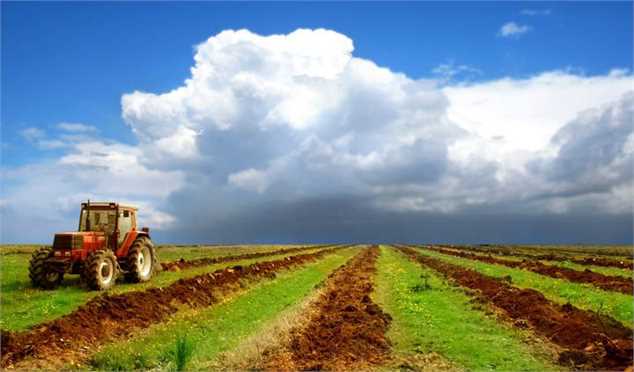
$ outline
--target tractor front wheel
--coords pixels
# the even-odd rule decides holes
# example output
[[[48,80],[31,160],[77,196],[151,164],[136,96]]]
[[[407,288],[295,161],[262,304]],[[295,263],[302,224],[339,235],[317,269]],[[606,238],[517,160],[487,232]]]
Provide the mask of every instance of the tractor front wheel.
[[[99,250],[92,253],[86,260],[83,277],[90,289],[97,290],[106,290],[110,288],[115,284],[118,274],[117,260],[113,252],[108,250]]]
[[[30,261],[29,272],[29,276],[33,285],[45,289],[54,289],[59,286],[63,279],[63,272],[52,270],[50,266],[46,262],[48,258],[52,256],[53,251],[52,248],[43,247],[34,252]]]
[[[150,239],[144,236],[136,239],[133,243],[129,250],[127,260],[127,265],[128,273],[125,275],[127,280],[134,283],[143,282],[150,280],[155,270],[157,261],[154,247]]]

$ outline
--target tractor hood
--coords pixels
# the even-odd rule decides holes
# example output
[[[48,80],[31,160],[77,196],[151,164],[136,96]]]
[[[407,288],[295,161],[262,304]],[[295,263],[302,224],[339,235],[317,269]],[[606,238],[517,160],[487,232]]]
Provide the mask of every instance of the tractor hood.
[[[72,231],[70,232],[64,232],[56,233],[56,237],[61,235],[66,236],[83,236],[104,235],[104,232],[98,231]]]
[[[85,242],[96,241],[101,236],[103,240],[104,232],[63,232],[61,233],[56,233],[53,244],[53,249],[58,250],[81,249]]]

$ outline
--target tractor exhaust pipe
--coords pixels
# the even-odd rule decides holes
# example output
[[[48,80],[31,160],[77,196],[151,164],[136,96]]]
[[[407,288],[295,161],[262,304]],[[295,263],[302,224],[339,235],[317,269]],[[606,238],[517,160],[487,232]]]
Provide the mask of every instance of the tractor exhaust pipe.
[[[91,231],[90,220],[90,199],[87,200],[86,209],[86,231]]]

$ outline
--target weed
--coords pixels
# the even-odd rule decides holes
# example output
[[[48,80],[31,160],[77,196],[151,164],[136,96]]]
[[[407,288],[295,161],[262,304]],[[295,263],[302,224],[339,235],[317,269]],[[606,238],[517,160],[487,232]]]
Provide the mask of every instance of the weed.
[[[420,278],[424,280],[422,284],[417,284],[411,288],[411,291],[415,293],[429,290],[433,289],[429,283],[429,275],[424,273],[425,274],[420,275]]]
[[[192,355],[194,350],[194,346],[192,342],[185,336],[182,335],[177,338],[175,347],[174,360],[175,367],[176,371],[184,371],[186,365],[190,359]]]

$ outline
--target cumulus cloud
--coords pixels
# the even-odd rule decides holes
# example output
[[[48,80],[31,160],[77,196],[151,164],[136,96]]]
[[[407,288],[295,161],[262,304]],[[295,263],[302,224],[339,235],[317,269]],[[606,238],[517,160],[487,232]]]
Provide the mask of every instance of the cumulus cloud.
[[[508,22],[501,26],[498,32],[498,36],[507,38],[514,37],[518,37],[526,33],[531,30],[531,26],[519,24],[515,22]]]
[[[140,149],[134,146],[111,142],[107,142],[94,138],[83,137],[74,140],[64,139],[64,154],[59,158],[20,166],[2,169],[3,193],[8,196],[0,207],[3,219],[2,230],[3,241],[49,241],[51,232],[73,230],[76,225],[79,203],[88,199],[94,200],[117,201],[140,206],[140,222],[156,228],[166,228],[174,221],[174,217],[160,209],[161,202],[170,194],[183,186],[184,176],[179,170],[166,172],[147,168],[139,162]],[[24,226],[38,226],[38,231],[27,237],[23,236]],[[45,136],[49,142],[61,141],[56,137]]]
[[[564,70],[546,72],[522,79],[507,78],[477,83],[460,83],[439,79],[416,79],[355,56],[352,40],[332,30],[300,30],[284,35],[261,36],[245,30],[220,32],[197,46],[190,77],[180,86],[166,92],[131,92],[121,96],[122,116],[138,140],[136,146],[98,140],[88,135],[70,138],[65,154],[51,163],[31,165],[3,171],[11,183],[7,193],[14,206],[34,195],[64,204],[91,195],[134,201],[146,207],[149,221],[163,228],[171,239],[219,241],[313,239],[313,232],[340,234],[342,240],[363,236],[363,230],[384,225],[386,230],[399,231],[398,222],[409,237],[419,236],[412,231],[445,221],[471,221],[477,225],[502,220],[483,216],[515,215],[548,216],[582,212],[599,205],[604,216],[629,214],[622,205],[631,205],[631,188],[627,182],[633,144],[631,122],[632,75],[623,69],[603,76],[585,76]],[[469,69],[452,63],[438,69],[441,75]],[[366,237],[382,236],[366,230]],[[44,184],[34,181],[37,173]]]

